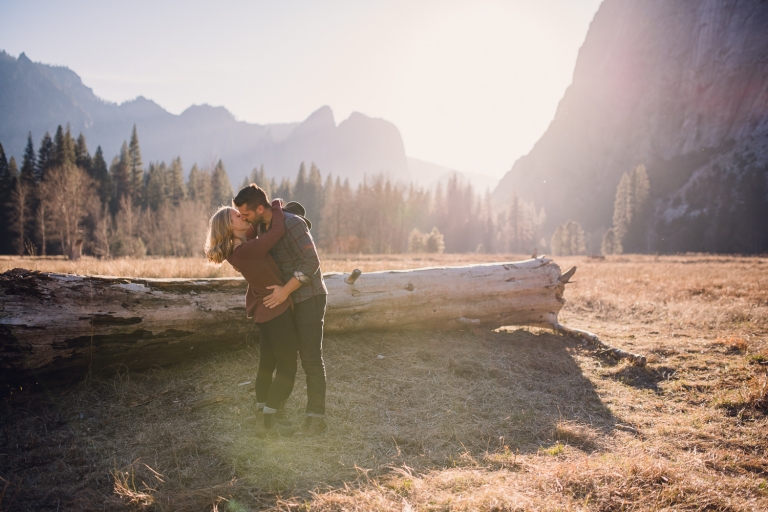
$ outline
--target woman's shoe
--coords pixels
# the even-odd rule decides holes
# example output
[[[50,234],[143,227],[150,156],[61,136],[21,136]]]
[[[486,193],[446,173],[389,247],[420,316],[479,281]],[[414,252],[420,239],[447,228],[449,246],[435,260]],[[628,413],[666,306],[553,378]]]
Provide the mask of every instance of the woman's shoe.
[[[277,422],[275,417],[276,413],[262,413],[263,421],[258,421],[256,427],[256,436],[260,438],[273,437],[291,437],[296,431],[295,427],[285,426]]]
[[[284,406],[280,406],[275,414],[274,421],[280,425],[288,427],[292,426],[292,424],[288,418],[286,409]]]

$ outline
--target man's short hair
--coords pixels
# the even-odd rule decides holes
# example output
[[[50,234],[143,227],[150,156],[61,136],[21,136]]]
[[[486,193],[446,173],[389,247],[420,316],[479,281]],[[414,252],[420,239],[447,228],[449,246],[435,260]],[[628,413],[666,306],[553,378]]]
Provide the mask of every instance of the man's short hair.
[[[249,210],[254,210],[259,206],[263,206],[266,208],[270,208],[271,204],[266,192],[253,182],[251,184],[240,190],[233,200],[234,206],[239,207],[245,204]]]

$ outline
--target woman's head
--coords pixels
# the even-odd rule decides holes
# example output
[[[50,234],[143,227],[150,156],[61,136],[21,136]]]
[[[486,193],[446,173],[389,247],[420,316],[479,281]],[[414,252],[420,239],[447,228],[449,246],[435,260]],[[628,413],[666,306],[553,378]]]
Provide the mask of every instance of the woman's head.
[[[236,209],[225,206],[220,208],[210,219],[209,224],[205,247],[205,255],[209,262],[216,264],[220,264],[230,256],[235,246],[235,239],[243,236],[250,226],[241,216]]]

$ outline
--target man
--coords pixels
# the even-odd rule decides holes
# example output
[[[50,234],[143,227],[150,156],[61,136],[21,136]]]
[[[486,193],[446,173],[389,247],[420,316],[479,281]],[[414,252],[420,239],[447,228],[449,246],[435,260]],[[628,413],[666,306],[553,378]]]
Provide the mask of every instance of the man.
[[[286,285],[269,287],[274,291],[263,300],[266,307],[275,307],[291,296],[294,303],[294,320],[302,366],[306,375],[307,391],[306,417],[301,429],[302,435],[315,435],[326,431],[325,412],[326,378],[322,350],[324,318],[328,292],[322,277],[317,249],[309,232],[308,222],[302,216],[289,213],[286,209],[285,218],[286,233],[270,252],[285,278]],[[257,227],[263,225],[268,231],[272,218],[271,203],[264,190],[254,183],[239,191],[233,202],[243,218],[254,227],[248,234],[251,238],[255,236]]]

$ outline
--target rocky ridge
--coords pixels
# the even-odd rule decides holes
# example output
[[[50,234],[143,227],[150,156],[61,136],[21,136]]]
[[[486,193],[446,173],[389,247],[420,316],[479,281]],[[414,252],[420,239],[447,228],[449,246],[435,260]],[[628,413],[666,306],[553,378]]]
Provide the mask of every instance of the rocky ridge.
[[[643,163],[649,171],[653,207],[647,251],[758,252],[768,250],[768,236],[754,217],[768,213],[766,204],[768,160],[768,2],[728,0],[605,0],[596,14],[577,59],[572,85],[568,88],[547,131],[528,154],[516,161],[493,194],[501,204],[514,193],[546,209],[548,231],[569,219],[577,220],[597,240],[611,224],[615,191],[622,174]],[[741,231],[730,228],[740,223]]]
[[[263,165],[269,176],[294,178],[301,162],[315,162],[324,174],[332,173],[357,184],[366,175],[383,173],[406,182],[410,176],[402,138],[396,126],[386,120],[371,118],[356,112],[337,125],[330,107],[321,107],[301,123],[269,124],[262,125],[238,121],[226,108],[200,105],[190,107],[179,115],[171,114],[149,99],[141,97],[118,105],[99,99],[76,73],[64,67],[51,66],[33,62],[23,53],[17,59],[0,50],[0,141],[9,155],[21,156],[30,131],[36,148],[46,130],[53,136],[57,126],[69,123],[74,134],[84,133],[92,153],[99,144],[109,159],[118,152],[123,141],[129,138],[134,123],[137,127],[144,161],[168,161],[180,155],[187,169],[194,163],[211,168],[221,158],[235,186],[255,167]]]

